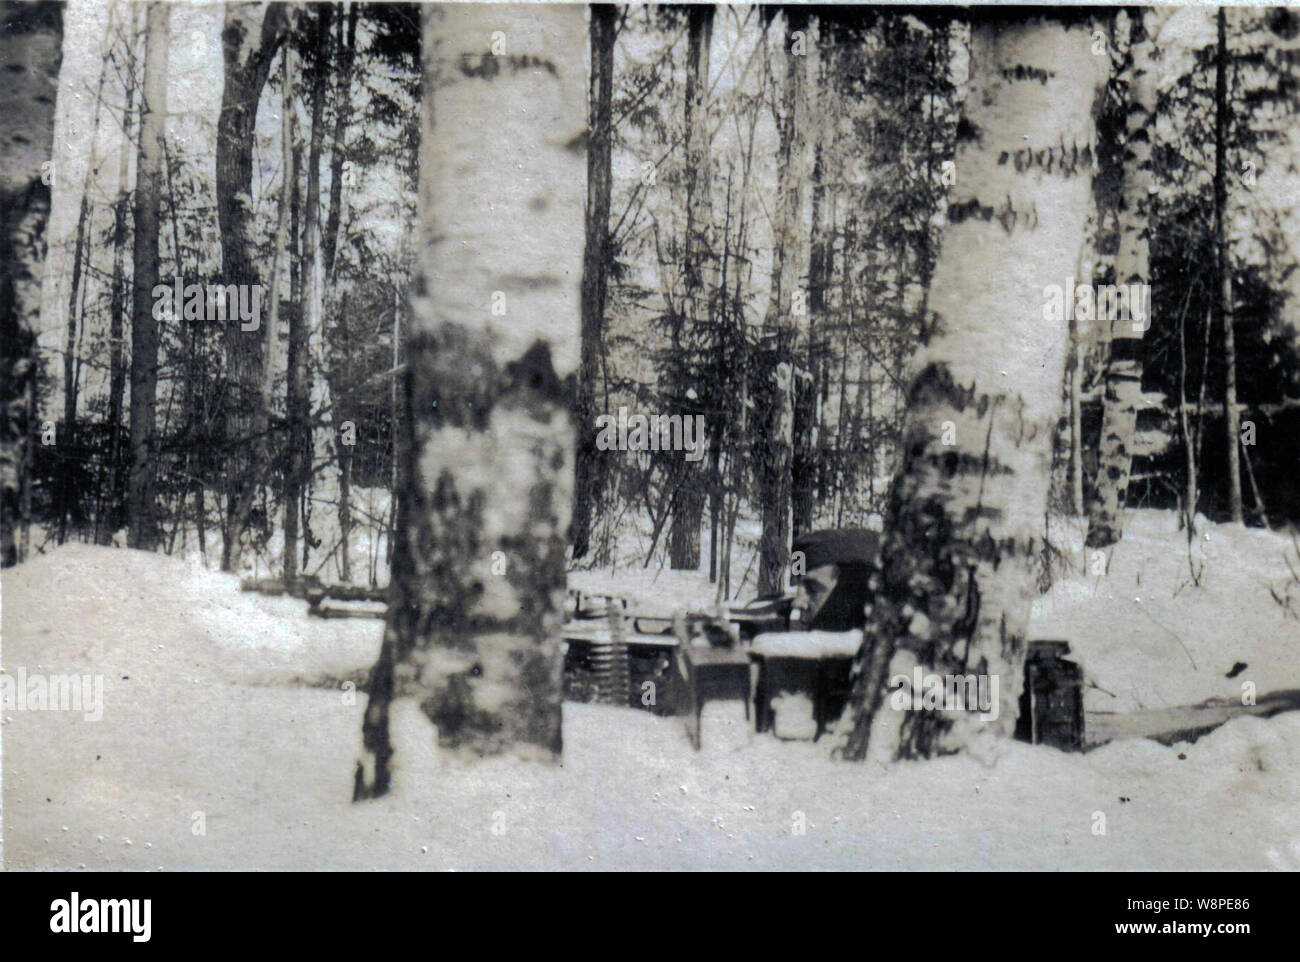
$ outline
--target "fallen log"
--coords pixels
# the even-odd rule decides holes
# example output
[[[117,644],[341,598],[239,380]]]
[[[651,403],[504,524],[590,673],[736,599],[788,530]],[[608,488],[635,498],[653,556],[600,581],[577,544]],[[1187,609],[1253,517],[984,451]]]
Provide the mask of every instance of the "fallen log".
[[[1195,706],[1181,706],[1128,713],[1087,712],[1088,749],[1122,738],[1148,738],[1167,745],[1183,742],[1193,742],[1234,718],[1246,715],[1268,718],[1287,711],[1300,710],[1300,690],[1288,689],[1260,696],[1254,705],[1244,705],[1235,700],[1211,699]]]

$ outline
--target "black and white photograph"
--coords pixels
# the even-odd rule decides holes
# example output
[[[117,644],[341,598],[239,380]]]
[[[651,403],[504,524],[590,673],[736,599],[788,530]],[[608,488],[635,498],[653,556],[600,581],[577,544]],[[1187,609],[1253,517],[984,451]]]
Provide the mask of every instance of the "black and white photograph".
[[[1288,5],[620,4],[4,0],[0,5],[0,861],[5,872],[430,871],[661,872],[1267,872],[1300,870],[1300,14]],[[1248,934],[1250,923],[1196,909],[1246,909],[1230,884],[1115,890],[1162,923]],[[108,917],[70,885],[37,926],[55,932],[107,932]],[[148,941],[148,915],[111,919]]]

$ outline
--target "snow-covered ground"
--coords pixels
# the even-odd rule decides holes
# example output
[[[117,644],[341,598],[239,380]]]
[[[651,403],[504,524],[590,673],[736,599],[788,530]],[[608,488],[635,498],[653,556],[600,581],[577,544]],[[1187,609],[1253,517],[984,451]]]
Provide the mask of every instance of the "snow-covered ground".
[[[1287,616],[1269,591],[1284,595],[1290,576],[1285,558],[1299,571],[1300,561],[1290,535],[1198,519],[1198,535],[1190,551],[1174,512],[1138,511],[1128,515],[1124,539],[1114,548],[1104,575],[1094,574],[1094,560],[1083,547],[1084,527],[1079,523],[1056,523],[1050,536],[1070,568],[1034,606],[1029,637],[1066,639],[1092,684],[1085,699],[1089,711],[1128,712],[1197,704],[1214,697],[1240,701],[1243,683],[1253,682],[1257,694],[1300,687],[1300,618]],[[636,564],[570,572],[569,586],[593,593],[623,595],[641,613],[669,616],[675,610],[713,607],[718,587],[707,580],[707,557],[696,572]],[[740,524],[732,567],[733,586],[748,574],[748,591],[740,593],[741,601],[753,595],[752,556],[759,528]],[[1300,613],[1300,586],[1292,586],[1296,609]],[[1247,667],[1227,678],[1239,661]]]
[[[1257,694],[1300,687],[1300,619],[1286,614],[1269,592],[1283,593],[1290,577],[1285,558],[1300,570],[1290,535],[1233,525],[1214,525],[1201,517],[1190,557],[1185,532],[1178,530],[1176,515],[1170,512],[1138,511],[1127,517],[1124,539],[1114,548],[1107,573],[1095,576],[1079,530],[1063,529],[1052,534],[1077,569],[1035,604],[1030,637],[1068,639],[1073,653],[1097,687],[1089,688],[1085,703],[1089,710],[1123,712],[1196,704],[1212,697],[1240,701],[1245,683],[1252,683]],[[1193,580],[1192,569],[1199,573],[1199,586]]]
[[[104,718],[89,722],[78,712],[8,711],[2,723],[4,861],[9,868],[518,868],[1300,868],[1300,713],[1237,719],[1191,745],[1122,740],[1082,755],[1006,742],[996,758],[953,757],[918,763],[848,765],[827,759],[826,744],[754,737],[734,704],[708,706],[702,752],[691,751],[680,721],[620,708],[565,704],[563,762],[554,766],[500,758],[465,764],[433,749],[430,724],[410,701],[395,704],[396,784],[390,797],[357,805],[350,802],[364,696],[338,681],[358,677],[372,663],[381,638],[379,622],[308,620],[303,602],[238,592],[235,579],[167,558],[105,548],[69,546],[4,573],[1,663],[7,671],[103,674]],[[1178,533],[1157,517],[1138,517],[1111,568],[1112,596],[1082,594],[1083,578],[1057,586],[1064,601],[1044,605],[1099,683],[1145,704],[1239,693],[1241,678],[1256,678],[1261,693],[1295,682],[1297,630],[1260,585],[1286,574],[1277,535],[1219,528],[1210,531],[1202,586],[1178,589]],[[1141,604],[1181,637],[1198,669],[1177,667],[1182,647],[1144,651],[1165,637],[1142,614],[1114,615],[1135,577],[1129,565],[1142,564]],[[1237,659],[1250,665],[1236,680],[1221,677]]]

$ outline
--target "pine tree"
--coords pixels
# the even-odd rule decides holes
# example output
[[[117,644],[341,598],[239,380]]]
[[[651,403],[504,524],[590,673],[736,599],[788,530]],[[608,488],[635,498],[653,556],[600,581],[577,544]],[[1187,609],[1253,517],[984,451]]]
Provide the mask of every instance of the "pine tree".
[[[1230,107],[1227,86],[1227,72],[1229,56],[1226,32],[1226,12],[1221,6],[1216,13],[1217,41],[1217,56],[1215,64],[1215,98],[1214,210],[1217,293],[1216,312],[1222,326],[1225,373],[1223,408],[1224,412],[1229,508],[1231,521],[1240,524],[1243,520],[1240,460],[1240,414],[1237,407],[1236,368],[1232,265],[1226,226],[1227,206],[1228,127]]]
[[[688,50],[685,96],[686,224],[682,316],[675,321],[671,349],[675,375],[669,379],[669,404],[684,416],[696,414],[699,399],[690,358],[696,333],[708,323],[714,272],[710,236],[712,221],[709,127],[709,67],[714,15],[713,5],[703,4],[687,8]],[[700,563],[700,529],[703,518],[704,496],[702,472],[685,459],[674,462],[672,517],[669,546],[671,568],[679,570],[696,570]]]
[[[284,37],[288,6],[277,3],[231,3],[225,6],[222,36],[224,84],[216,137],[216,190],[222,254],[222,281],[228,285],[256,285],[259,280],[253,253],[252,149],[257,107],[277,51]],[[248,444],[261,394],[261,334],[242,330],[243,324],[227,322],[223,333],[227,376],[223,413],[227,440],[231,445],[228,463],[227,523],[222,551],[222,570],[237,569],[247,517],[263,467],[250,456],[256,449]]]
[[[588,550],[594,513],[602,501],[605,473],[595,441],[596,393],[597,369],[601,351],[608,282],[608,241],[612,178],[612,98],[617,9],[611,4],[590,7],[590,53],[591,63],[588,129],[589,133],[586,212],[587,224],[583,266],[581,363],[578,380],[575,413],[578,436],[572,540],[574,559],[585,557]]]

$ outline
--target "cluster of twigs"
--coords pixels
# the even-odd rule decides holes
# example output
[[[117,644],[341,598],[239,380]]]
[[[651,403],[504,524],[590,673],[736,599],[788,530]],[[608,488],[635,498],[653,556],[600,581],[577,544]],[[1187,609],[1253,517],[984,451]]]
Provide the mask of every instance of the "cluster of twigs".
[[[1286,616],[1300,620],[1300,540],[1293,531],[1291,535],[1292,547],[1291,552],[1284,552],[1283,559],[1288,569],[1289,577],[1280,587],[1270,584],[1269,591],[1274,600],[1283,610]]]

